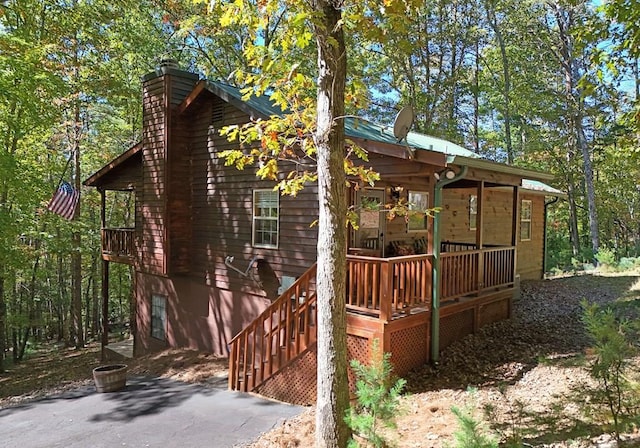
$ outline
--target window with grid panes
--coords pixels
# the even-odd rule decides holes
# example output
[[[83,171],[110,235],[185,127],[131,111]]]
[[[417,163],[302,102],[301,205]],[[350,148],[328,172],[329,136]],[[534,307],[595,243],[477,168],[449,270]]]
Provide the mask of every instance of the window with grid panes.
[[[151,336],[161,340],[166,340],[166,326],[167,316],[166,305],[167,297],[162,295],[153,294],[151,298]]]
[[[279,236],[279,196],[278,191],[268,190],[254,190],[253,195],[253,232],[253,247],[277,248]]]
[[[527,241],[531,240],[531,227],[532,205],[532,200],[522,200],[521,204],[520,217],[520,241]]]
[[[478,214],[477,205],[477,195],[470,195],[469,200],[469,230],[477,230],[477,212]]]

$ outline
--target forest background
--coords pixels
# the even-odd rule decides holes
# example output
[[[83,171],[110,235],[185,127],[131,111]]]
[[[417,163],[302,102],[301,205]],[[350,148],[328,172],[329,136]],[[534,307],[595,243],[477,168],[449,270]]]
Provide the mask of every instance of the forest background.
[[[588,268],[596,263],[625,267],[640,263],[640,164],[640,1],[616,0],[601,4],[572,0],[435,0],[393,16],[393,23],[387,23],[386,1],[367,13],[382,34],[371,40],[370,33],[348,30],[348,113],[389,125],[401,105],[411,104],[417,114],[413,130],[454,141],[492,160],[553,173],[557,177],[553,186],[567,193],[567,197],[549,208],[546,270],[557,271]],[[5,353],[20,361],[30,341],[56,340],[79,347],[100,333],[100,199],[97,192],[81,187],[81,181],[142,138],[141,77],[168,57],[210,79],[241,85],[261,71],[243,51],[249,35],[240,23],[221,27],[219,11],[203,1],[139,0],[8,0],[0,2],[0,373]],[[129,266],[113,264],[111,274],[109,323],[122,326],[129,321],[132,273]],[[76,218],[70,221],[47,211],[47,204],[63,178],[82,192]],[[282,66],[314,76],[316,54],[292,42],[276,56]],[[133,226],[131,195],[110,195],[106,221],[113,227]],[[268,49],[271,42],[287,42],[279,33],[287,2],[272,15],[260,38]]]

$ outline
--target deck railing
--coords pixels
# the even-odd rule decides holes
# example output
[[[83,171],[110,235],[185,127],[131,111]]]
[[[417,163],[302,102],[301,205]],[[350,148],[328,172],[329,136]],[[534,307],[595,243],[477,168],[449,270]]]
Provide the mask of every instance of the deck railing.
[[[135,245],[134,241],[135,233],[135,228],[104,228],[101,230],[102,238],[102,249],[103,255],[121,258],[133,258],[135,254]]]
[[[507,286],[514,283],[514,261],[515,247],[491,247],[478,250],[457,251],[440,254],[441,272],[441,300],[445,301],[480,292],[487,289]]]
[[[456,252],[473,250],[477,247],[475,243],[454,242],[448,241],[442,241],[440,245],[440,249],[441,253],[450,252]]]
[[[316,278],[317,268],[314,264],[256,319],[230,341],[229,372],[229,387],[234,390],[252,391],[302,353],[315,342],[317,337]],[[390,258],[383,258],[347,255],[346,307],[351,312],[376,318],[387,322],[412,312],[430,310],[432,297],[432,255],[425,254]],[[458,251],[441,254],[441,300],[446,301],[513,284],[515,247],[491,247],[486,249]]]
[[[315,341],[317,336],[316,325],[317,312],[316,305],[316,265],[314,264],[256,319],[230,341],[229,372],[229,389],[247,392],[253,390],[302,352]]]
[[[374,316],[386,321],[401,313],[409,313],[414,307],[428,307],[431,300],[431,255],[417,255],[389,258],[366,257],[347,255],[347,309],[353,312]]]

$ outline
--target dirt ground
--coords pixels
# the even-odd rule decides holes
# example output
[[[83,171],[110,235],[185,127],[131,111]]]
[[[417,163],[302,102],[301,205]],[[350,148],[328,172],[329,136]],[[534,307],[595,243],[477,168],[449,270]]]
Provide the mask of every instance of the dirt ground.
[[[443,351],[439,364],[414,371],[407,376],[408,393],[402,400],[402,411],[397,418],[397,429],[389,434],[398,448],[443,448],[452,444],[457,422],[451,411],[452,406],[472,409],[476,416],[491,424],[491,432],[504,440],[519,438],[528,446],[551,447],[588,447],[609,448],[616,445],[611,435],[604,433],[598,415],[588,412],[588,388],[592,385],[587,370],[590,360],[589,340],[581,322],[581,299],[603,304],[625,300],[628,319],[638,319],[640,312],[640,277],[633,275],[604,276],[585,275],[522,284],[521,298],[515,302],[513,319],[485,327],[478,333],[455,343]],[[52,346],[35,351],[25,362],[9,367],[7,374],[0,375],[0,408],[91,382],[91,369],[99,365],[99,343],[80,351]],[[137,374],[150,374],[205,384],[211,379],[226,374],[227,360],[189,350],[171,350],[130,361],[130,372]],[[261,437],[250,448],[314,447],[314,410],[310,409]],[[640,435],[637,431],[622,436],[626,446],[640,446]]]

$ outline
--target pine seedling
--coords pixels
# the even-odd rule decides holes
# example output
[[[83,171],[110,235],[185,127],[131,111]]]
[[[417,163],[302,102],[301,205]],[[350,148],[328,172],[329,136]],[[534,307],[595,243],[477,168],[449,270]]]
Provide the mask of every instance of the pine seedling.
[[[473,405],[467,405],[462,408],[454,406],[451,409],[456,418],[459,428],[453,433],[454,441],[450,448],[498,448],[498,442],[497,438],[489,434],[487,434],[488,430],[484,422],[476,417]],[[472,394],[476,391],[472,389],[470,391]]]
[[[590,305],[584,300],[582,306],[584,310],[583,321],[594,343],[593,349],[596,356],[591,365],[590,372],[591,376],[598,381],[600,388],[597,392],[603,400],[612,420],[615,433],[618,440],[625,412],[631,402],[635,401],[634,397],[635,393],[633,383],[628,379],[630,367],[629,359],[636,353],[636,349],[627,337],[629,326],[628,321],[618,321],[613,311],[609,308],[603,310],[595,304]]]
[[[393,376],[389,353],[385,353],[381,356],[377,355],[380,351],[376,340],[373,347],[374,358],[369,365],[364,365],[357,360],[351,360],[351,366],[357,378],[355,391],[356,399],[355,405],[350,408],[345,418],[346,422],[356,436],[365,442],[367,447],[384,448],[390,446],[388,441],[380,431],[384,428],[395,428],[395,418],[399,411],[401,394],[407,382],[403,379],[397,379]],[[350,448],[360,447],[360,444],[352,438],[349,443]]]

